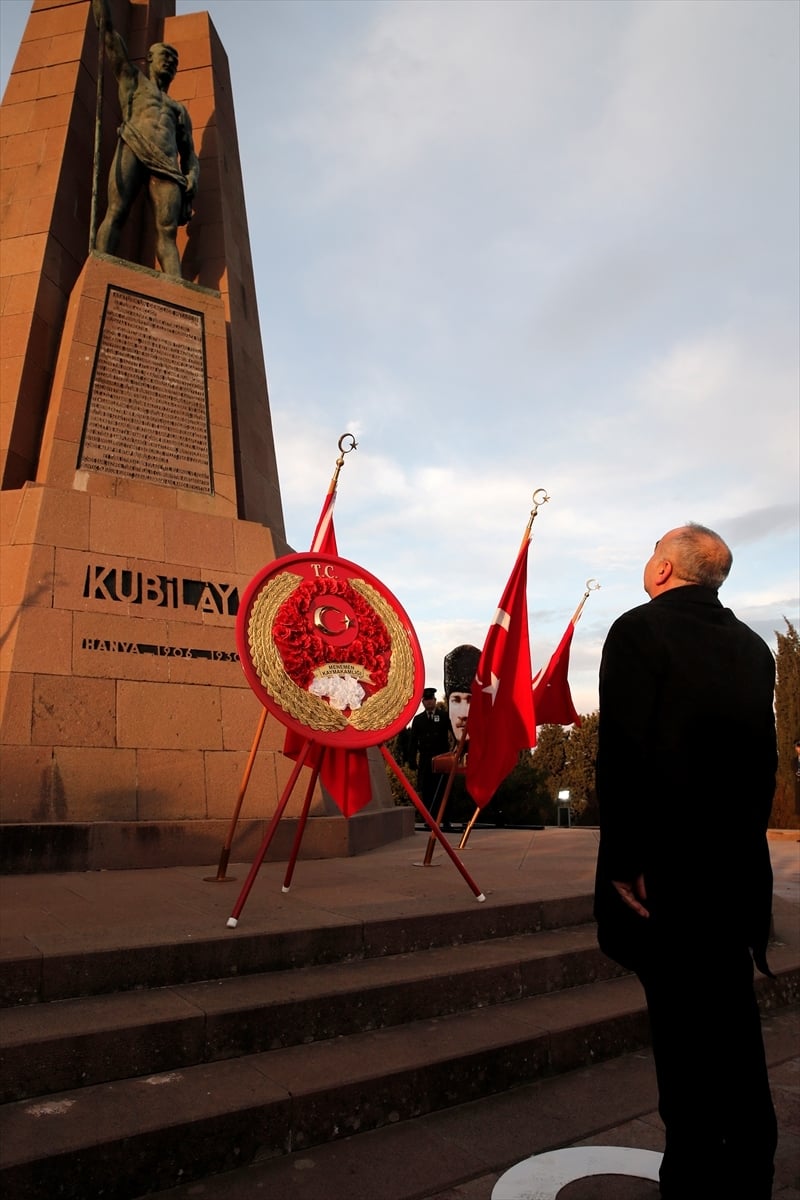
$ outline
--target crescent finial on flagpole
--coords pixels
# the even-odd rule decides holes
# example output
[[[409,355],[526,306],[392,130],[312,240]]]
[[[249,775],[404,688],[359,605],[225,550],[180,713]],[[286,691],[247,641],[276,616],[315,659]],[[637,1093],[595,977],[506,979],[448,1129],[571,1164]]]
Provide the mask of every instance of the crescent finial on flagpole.
[[[522,542],[523,547],[530,537],[533,523],[540,507],[549,501],[550,497],[545,488],[540,487],[533,492],[532,499],[533,505]]]
[[[339,474],[344,464],[344,456],[348,453],[357,448],[357,442],[355,437],[350,433],[346,433],[341,435],[338,441],[339,456],[336,461],[334,474],[329,487],[329,496],[336,488]],[[345,444],[347,439],[349,439],[349,445]]]
[[[586,590],[571,620],[573,625],[577,622],[581,614],[586,601],[592,591],[599,590],[601,585],[596,579],[592,578],[587,580],[585,585]]]

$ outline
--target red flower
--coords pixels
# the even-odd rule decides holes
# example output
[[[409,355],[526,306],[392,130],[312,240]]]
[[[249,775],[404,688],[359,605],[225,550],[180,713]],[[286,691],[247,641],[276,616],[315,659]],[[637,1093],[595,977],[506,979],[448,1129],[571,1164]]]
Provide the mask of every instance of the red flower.
[[[278,609],[273,624],[273,639],[287,673],[297,686],[307,690],[314,677],[315,669],[329,662],[342,662],[362,666],[369,674],[369,681],[362,681],[370,694],[386,687],[391,660],[391,639],[383,621],[360,594],[346,581],[331,579],[317,579],[303,582]],[[337,595],[345,599],[355,615],[357,630],[355,638],[346,646],[334,644],[314,627],[313,617],[319,606],[320,596]]]

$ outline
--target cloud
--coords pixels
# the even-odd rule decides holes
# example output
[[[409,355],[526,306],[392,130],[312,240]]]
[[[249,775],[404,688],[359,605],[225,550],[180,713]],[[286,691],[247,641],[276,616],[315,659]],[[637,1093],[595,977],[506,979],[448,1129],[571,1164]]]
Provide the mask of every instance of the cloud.
[[[740,545],[787,533],[793,535],[796,531],[800,509],[800,505],[787,503],[772,505],[749,512],[742,513],[726,520],[727,536]]]
[[[797,8],[775,0],[754,3],[742,2],[673,0],[669,3],[643,3],[624,6],[629,17],[619,34],[606,89],[598,98],[599,120],[587,135],[584,153],[591,166],[583,178],[588,187],[587,202],[607,202],[612,195],[621,215],[638,214],[648,203],[663,208],[666,198],[682,223],[715,193],[724,211],[752,193],[753,181],[774,175],[776,146],[797,159],[798,81],[796,68]],[[710,209],[700,218],[708,224]]]
[[[691,518],[711,525],[730,541],[736,561],[722,598],[763,633],[797,610],[798,280],[798,7],[779,0],[536,0],[427,0],[423,3],[207,0],[231,66],[281,491],[289,540],[299,551],[308,546],[335,463],[341,433],[354,432],[360,445],[342,467],[336,513],[340,550],[391,587],[412,618],[435,686],[444,654],[461,640],[481,644],[515,556],[537,486],[552,496],[534,521],[528,589],[534,664],[547,660],[591,576],[600,581],[577,628],[571,659],[573,692],[581,712],[594,708],[600,647],[615,615],[642,600],[641,568],[659,534]],[[179,13],[197,10],[195,0],[176,0]]]
[[[370,202],[380,190],[414,173],[425,196],[442,177],[468,160],[478,187],[481,173],[474,168],[482,156],[494,157],[522,134],[549,137],[552,94],[563,92],[564,82],[555,52],[574,33],[552,5],[532,6],[501,0],[493,5],[434,3],[371,5],[357,41],[325,65],[307,91],[307,102],[282,130],[284,139],[305,145],[325,172],[313,203],[328,203],[342,196],[365,195]],[[587,45],[588,29],[581,40]]]

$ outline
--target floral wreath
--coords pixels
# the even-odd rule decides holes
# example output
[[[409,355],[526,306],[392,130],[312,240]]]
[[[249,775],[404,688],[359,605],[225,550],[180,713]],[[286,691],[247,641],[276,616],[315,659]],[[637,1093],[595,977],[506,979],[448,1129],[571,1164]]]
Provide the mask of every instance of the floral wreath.
[[[313,730],[335,732],[351,726],[362,731],[380,730],[388,726],[414,694],[414,662],[410,640],[392,605],[364,579],[343,580],[325,577],[308,580],[287,571],[269,580],[253,601],[247,632],[252,664],[263,686],[289,715]],[[311,616],[322,598],[343,597],[357,617],[357,631],[345,650],[315,632]]]

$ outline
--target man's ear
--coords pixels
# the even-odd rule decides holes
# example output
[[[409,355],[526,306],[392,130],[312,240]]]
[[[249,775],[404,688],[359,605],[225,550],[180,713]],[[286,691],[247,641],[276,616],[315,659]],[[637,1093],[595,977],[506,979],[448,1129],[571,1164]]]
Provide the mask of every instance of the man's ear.
[[[656,582],[662,586],[669,580],[673,573],[673,565],[670,560],[666,559],[660,561],[656,571]]]

